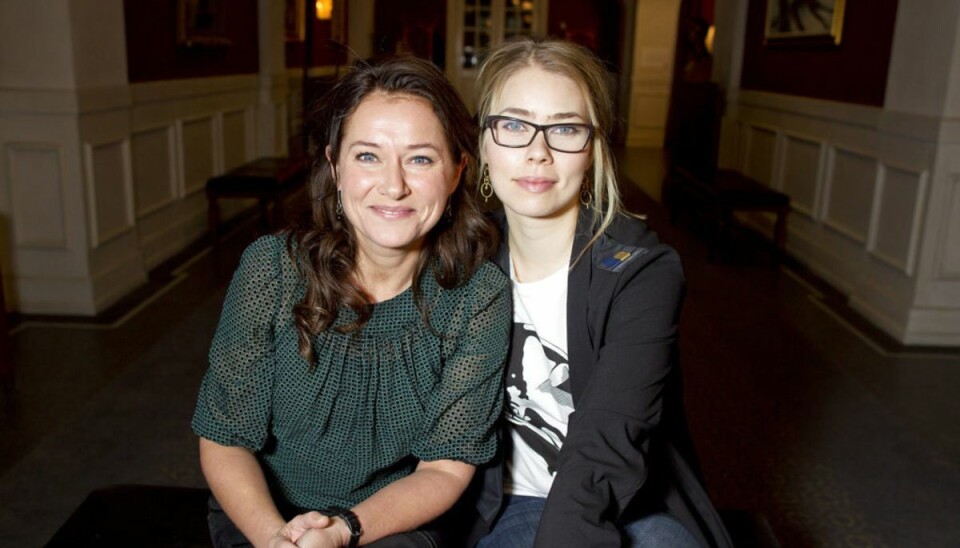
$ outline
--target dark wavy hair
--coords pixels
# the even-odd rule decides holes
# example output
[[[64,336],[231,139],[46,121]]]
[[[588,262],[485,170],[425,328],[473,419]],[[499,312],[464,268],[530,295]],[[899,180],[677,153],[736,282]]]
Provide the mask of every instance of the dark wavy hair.
[[[337,216],[337,187],[333,176],[346,124],[364,98],[375,92],[423,98],[430,104],[445,133],[446,143],[454,161],[467,160],[456,189],[450,197],[448,211],[427,236],[413,279],[412,289],[417,306],[429,327],[429,311],[420,289],[420,278],[429,268],[441,287],[450,289],[470,278],[481,263],[492,255],[498,243],[498,232],[480,211],[474,197],[477,131],[470,114],[455,90],[438,68],[428,61],[412,57],[392,57],[373,63],[359,62],[313,106],[311,137],[315,150],[309,184],[310,208],[289,234],[287,246],[306,284],[305,297],[294,308],[300,354],[312,364],[313,358],[312,341],[316,334],[332,327],[340,311],[348,307],[357,313],[356,321],[335,328],[342,332],[358,331],[369,319],[373,308],[372,300],[354,280],[358,243],[347,216]],[[330,147],[330,161],[324,153],[326,145]]]

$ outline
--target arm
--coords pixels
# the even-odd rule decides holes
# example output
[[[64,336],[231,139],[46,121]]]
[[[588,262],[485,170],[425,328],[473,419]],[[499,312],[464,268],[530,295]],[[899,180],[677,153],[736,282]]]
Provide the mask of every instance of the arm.
[[[360,544],[367,544],[393,534],[412,530],[434,519],[450,508],[463,492],[471,479],[474,469],[473,465],[451,460],[421,461],[414,473],[387,486],[353,508],[363,528]],[[333,519],[333,526],[326,529],[316,530],[305,536],[299,545],[305,548],[316,546],[344,547],[349,544],[349,530],[341,519]]]
[[[224,446],[200,437],[200,458],[202,470],[214,496],[231,519],[254,546],[292,547],[307,529],[328,527],[330,519],[317,512],[311,512],[295,518],[288,524],[281,516],[271,497],[261,468],[255,456],[247,448]]]
[[[663,421],[664,399],[675,377],[675,348],[684,281],[678,257],[665,246],[651,251],[646,261],[624,275],[619,281],[605,318],[590,317],[591,326],[605,326],[593,336],[599,346],[589,379],[570,419],[567,436],[559,457],[558,472],[548,498],[536,540],[536,546],[620,546],[621,538],[615,523],[650,475],[649,454],[652,433]]]
[[[232,521],[255,546],[266,546],[272,542],[283,547],[282,536],[290,543],[296,541],[304,526],[326,526],[330,521],[320,514],[299,516],[286,525],[273,501],[263,473],[255,454],[267,440],[272,406],[273,344],[273,317],[281,299],[279,258],[284,251],[279,239],[263,238],[250,246],[245,252],[231,283],[209,355],[209,367],[202,384],[192,424],[193,429],[200,437],[200,458],[202,470],[214,495]]]

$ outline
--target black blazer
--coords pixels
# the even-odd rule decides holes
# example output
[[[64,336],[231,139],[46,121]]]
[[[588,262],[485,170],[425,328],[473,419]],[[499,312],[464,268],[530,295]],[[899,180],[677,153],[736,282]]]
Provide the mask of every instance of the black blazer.
[[[726,547],[732,544],[701,483],[699,469],[685,420],[677,346],[679,316],[685,285],[679,256],[639,219],[620,214],[587,253],[577,260],[594,231],[593,215],[582,209],[577,227],[568,282],[567,319],[570,378],[574,407],[558,462],[558,471],[546,503],[535,544],[544,547],[622,546],[618,522],[660,511],[679,519],[706,547]],[[468,495],[480,517],[471,527],[469,545],[485,532],[499,513],[503,495],[503,443],[500,454],[488,465],[478,470]],[[495,262],[507,273],[509,254],[506,222],[502,212],[494,217],[500,224],[504,237]]]

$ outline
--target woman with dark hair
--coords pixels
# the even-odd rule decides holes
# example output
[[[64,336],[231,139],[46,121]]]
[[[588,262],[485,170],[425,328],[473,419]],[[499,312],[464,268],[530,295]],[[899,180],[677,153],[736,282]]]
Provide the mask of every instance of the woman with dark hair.
[[[686,425],[677,352],[679,314],[685,282],[679,257],[642,220],[621,210],[615,168],[608,138],[614,119],[606,69],[591,51],[566,41],[522,38],[492,49],[481,66],[477,79],[478,116],[482,129],[479,149],[483,171],[479,192],[486,197],[496,194],[504,208],[498,215],[503,241],[495,262],[511,277],[513,289],[513,335],[506,371],[507,408],[501,457],[484,472],[476,507],[480,514],[473,531],[489,531],[478,543],[481,548],[617,546],[681,548],[730,545],[729,539],[699,480],[697,463]]]
[[[495,454],[494,424],[502,405],[502,370],[509,326],[509,288],[507,279],[487,260],[497,242],[496,230],[479,211],[471,194],[476,130],[466,109],[442,73],[427,61],[406,57],[354,68],[321,100],[314,141],[319,147],[310,184],[311,212],[293,231],[259,238],[245,252],[231,284],[210,353],[210,365],[201,388],[192,428],[200,437],[200,463],[213,493],[209,522],[215,546],[354,546],[374,542],[378,546],[432,546],[435,541],[422,527],[451,507],[466,487],[476,467]]]

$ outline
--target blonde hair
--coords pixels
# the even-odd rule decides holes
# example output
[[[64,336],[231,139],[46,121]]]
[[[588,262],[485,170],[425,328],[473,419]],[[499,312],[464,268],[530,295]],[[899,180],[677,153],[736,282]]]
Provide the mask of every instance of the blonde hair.
[[[608,227],[622,208],[618,187],[614,157],[609,145],[614,116],[607,71],[602,62],[589,50],[571,42],[556,39],[525,37],[513,39],[490,51],[480,67],[475,89],[478,100],[477,117],[481,125],[489,114],[495,97],[499,96],[509,78],[524,68],[537,67],[547,72],[567,77],[579,87],[586,102],[591,124],[596,128],[592,141],[592,165],[588,172],[591,179],[592,198],[589,208],[594,215],[593,224],[596,228],[590,241],[574,262],[580,258]],[[480,174],[485,172],[486,162],[481,153]],[[483,133],[481,131],[480,140],[482,152]]]

